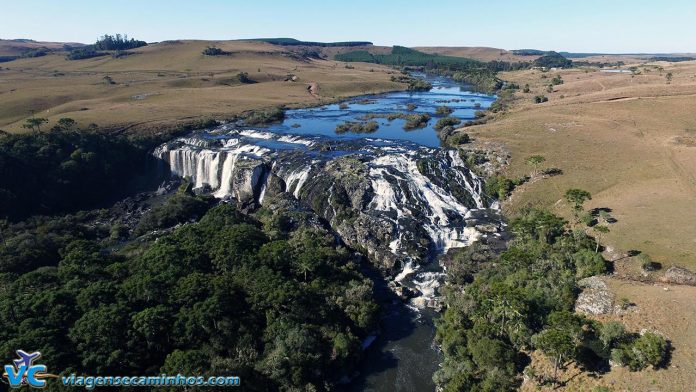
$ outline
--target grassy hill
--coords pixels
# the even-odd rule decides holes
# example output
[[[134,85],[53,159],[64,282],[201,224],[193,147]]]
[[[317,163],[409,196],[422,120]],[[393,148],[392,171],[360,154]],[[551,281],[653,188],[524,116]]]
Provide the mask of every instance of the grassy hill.
[[[323,60],[306,56],[301,47],[276,45],[255,41],[186,41],[161,42],[134,49],[83,60],[67,61],[62,45],[54,45],[54,51],[42,57],[18,59],[0,64],[0,129],[12,132],[24,132],[20,124],[35,111],[37,116],[48,118],[53,123],[62,117],[74,118],[82,127],[92,123],[113,131],[148,132],[165,131],[211,118],[224,119],[244,111],[287,104],[304,105],[350,96],[406,88],[404,84],[392,82],[389,68],[377,65],[356,65],[350,68],[331,60]],[[218,47],[228,54],[221,56],[206,56],[201,53],[209,46]],[[245,72],[254,83],[241,83],[238,76]],[[308,87],[313,87],[314,94],[309,94]]]
[[[487,47],[415,47],[414,49],[425,53],[468,58],[484,62],[493,61],[519,62],[522,61],[532,61],[544,54],[543,53],[532,55],[522,55],[515,52],[517,51],[510,51],[503,49]]]

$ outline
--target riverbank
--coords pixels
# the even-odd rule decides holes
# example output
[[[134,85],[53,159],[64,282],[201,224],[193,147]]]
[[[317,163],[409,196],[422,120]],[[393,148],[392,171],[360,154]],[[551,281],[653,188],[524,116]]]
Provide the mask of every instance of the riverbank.
[[[48,118],[50,127],[60,118],[67,117],[77,121],[77,127],[85,128],[90,124],[97,124],[103,131],[133,134],[156,134],[198,125],[207,120],[224,120],[247,111],[280,106],[298,107],[329,103],[348,97],[407,89],[407,85],[391,81],[393,69],[375,64],[352,64],[348,66],[339,62],[302,55],[285,47],[259,42],[229,41],[167,41],[131,50],[121,57],[104,56],[82,60],[68,60],[60,53],[2,63],[0,70],[0,129],[10,132],[27,132],[21,125],[34,112],[36,117]],[[206,56],[201,53],[208,46],[216,46],[231,54],[224,56]]]
[[[682,386],[696,382],[692,373],[696,337],[689,326],[696,322],[694,313],[689,311],[687,296],[696,294],[696,288],[662,283],[657,281],[671,265],[696,269],[696,233],[689,219],[694,213],[694,194],[696,165],[693,150],[696,122],[690,114],[696,109],[696,83],[693,78],[696,71],[696,62],[636,64],[631,73],[607,73],[588,68],[545,72],[534,70],[502,73],[500,77],[519,86],[508,110],[491,116],[487,123],[457,130],[469,134],[477,144],[502,144],[510,153],[510,163],[503,171],[505,176],[513,179],[526,176],[535,169],[525,162],[531,155],[542,155],[546,160],[539,169],[557,169],[557,174],[521,185],[502,206],[507,216],[515,216],[527,206],[543,207],[570,219],[572,210],[562,196],[568,188],[581,188],[591,192],[593,199],[586,204],[587,209],[607,209],[615,220],[609,226],[610,232],[602,235],[602,242],[607,245],[606,259],[615,262],[615,275],[604,276],[615,304],[625,299],[636,306],[630,315],[612,312],[599,316],[603,321],[616,320],[624,322],[631,331],[658,330],[671,340],[675,349],[669,369],[632,372],[622,369],[609,372],[598,379],[581,375],[573,368],[564,375],[569,389],[598,385],[621,389],[647,390],[658,384],[662,390],[677,390]],[[651,256],[663,269],[646,274],[637,256],[639,252]],[[547,96],[548,102],[535,105],[534,96]],[[623,276],[634,276],[649,283],[618,279]],[[563,84],[550,83],[559,74]],[[536,384],[525,384],[525,390],[535,390]],[[535,361],[543,361],[540,356],[533,356]],[[528,93],[523,92],[525,85],[529,85]]]

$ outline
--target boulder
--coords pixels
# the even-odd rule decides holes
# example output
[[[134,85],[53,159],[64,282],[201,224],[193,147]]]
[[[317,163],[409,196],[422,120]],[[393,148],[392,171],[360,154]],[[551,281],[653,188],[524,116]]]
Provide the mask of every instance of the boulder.
[[[696,286],[696,274],[684,268],[673,266],[667,270],[662,278],[659,280],[666,283],[685,285]]]
[[[605,282],[598,277],[591,277],[580,280],[578,283],[583,289],[576,301],[575,308],[575,312],[591,315],[596,315],[611,314],[614,309],[614,294],[608,288]]]

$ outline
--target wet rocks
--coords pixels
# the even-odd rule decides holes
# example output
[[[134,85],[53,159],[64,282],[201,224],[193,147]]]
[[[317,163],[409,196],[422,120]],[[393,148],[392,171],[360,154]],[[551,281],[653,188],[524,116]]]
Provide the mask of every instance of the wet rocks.
[[[441,312],[444,307],[444,299],[440,297],[435,297],[431,298],[423,297],[421,296],[413,299],[410,301],[412,305],[419,309],[423,309],[428,308],[432,309],[437,312]]]
[[[388,283],[388,287],[400,300],[405,301],[420,295],[420,293],[418,290],[410,288],[399,283],[395,281],[391,281]]]
[[[154,155],[168,163],[174,175],[189,179],[196,189],[210,192],[217,197],[235,202],[242,208],[251,210],[265,204],[265,197],[274,197],[284,193],[292,196],[327,221],[347,245],[364,253],[381,269],[390,272],[407,262],[427,263],[432,255],[454,247],[466,246],[479,237],[481,233],[496,233],[497,227],[484,221],[467,222],[473,210],[487,208],[482,196],[482,181],[467,167],[458,151],[427,148],[397,141],[346,141],[315,137],[287,135],[251,130],[234,130],[223,126],[209,133],[201,133],[175,140],[157,148]]]

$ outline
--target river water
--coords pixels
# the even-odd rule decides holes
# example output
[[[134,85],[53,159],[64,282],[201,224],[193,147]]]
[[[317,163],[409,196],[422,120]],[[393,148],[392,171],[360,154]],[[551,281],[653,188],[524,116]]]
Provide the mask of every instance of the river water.
[[[420,92],[409,92],[405,91],[359,97],[343,102],[348,105],[342,109],[340,103],[304,109],[288,110],[284,121],[280,124],[273,125],[267,128],[274,132],[307,135],[321,135],[333,138],[356,139],[370,138],[375,139],[405,140],[429,147],[440,147],[440,141],[433,126],[437,121],[435,114],[437,107],[446,106],[453,110],[451,116],[459,118],[464,122],[475,118],[475,112],[489,107],[496,97],[476,92],[445,77],[424,77],[434,86],[430,91]],[[427,127],[407,131],[402,128],[406,120],[398,119],[390,121],[384,118],[374,118],[379,125],[378,131],[368,134],[348,134],[336,135],[336,126],[347,121],[359,121],[365,114],[388,114],[396,112],[403,113],[427,113],[432,115]],[[417,106],[411,112],[406,108],[410,104]]]
[[[430,147],[440,147],[440,140],[433,126],[439,118],[434,115],[438,106],[447,106],[453,110],[451,115],[460,119],[464,122],[475,118],[475,112],[489,107],[496,97],[471,91],[470,87],[459,84],[448,78],[419,76],[426,78],[434,87],[428,92],[397,92],[354,98],[345,102],[348,106],[336,104],[304,109],[289,110],[283,123],[269,127],[269,131],[292,134],[321,135],[334,138],[359,139],[363,138],[401,140],[407,141]],[[383,307],[382,332],[367,351],[360,375],[350,383],[349,391],[435,391],[432,376],[441,360],[441,356],[433,344],[435,332],[433,320],[437,313],[429,309],[417,309],[394,299],[383,280],[375,278],[375,289]],[[365,114],[387,114],[395,112],[412,113],[427,113],[431,115],[431,119],[425,128],[408,131],[403,130],[404,120],[398,119],[390,121],[384,118],[375,118],[379,125],[378,131],[370,134],[348,134],[336,135],[335,130],[336,126],[346,121],[359,121]],[[429,274],[425,270],[436,270],[435,265],[412,273],[404,277],[409,283],[419,279],[419,274]],[[406,108],[409,104],[417,106],[411,111]]]

